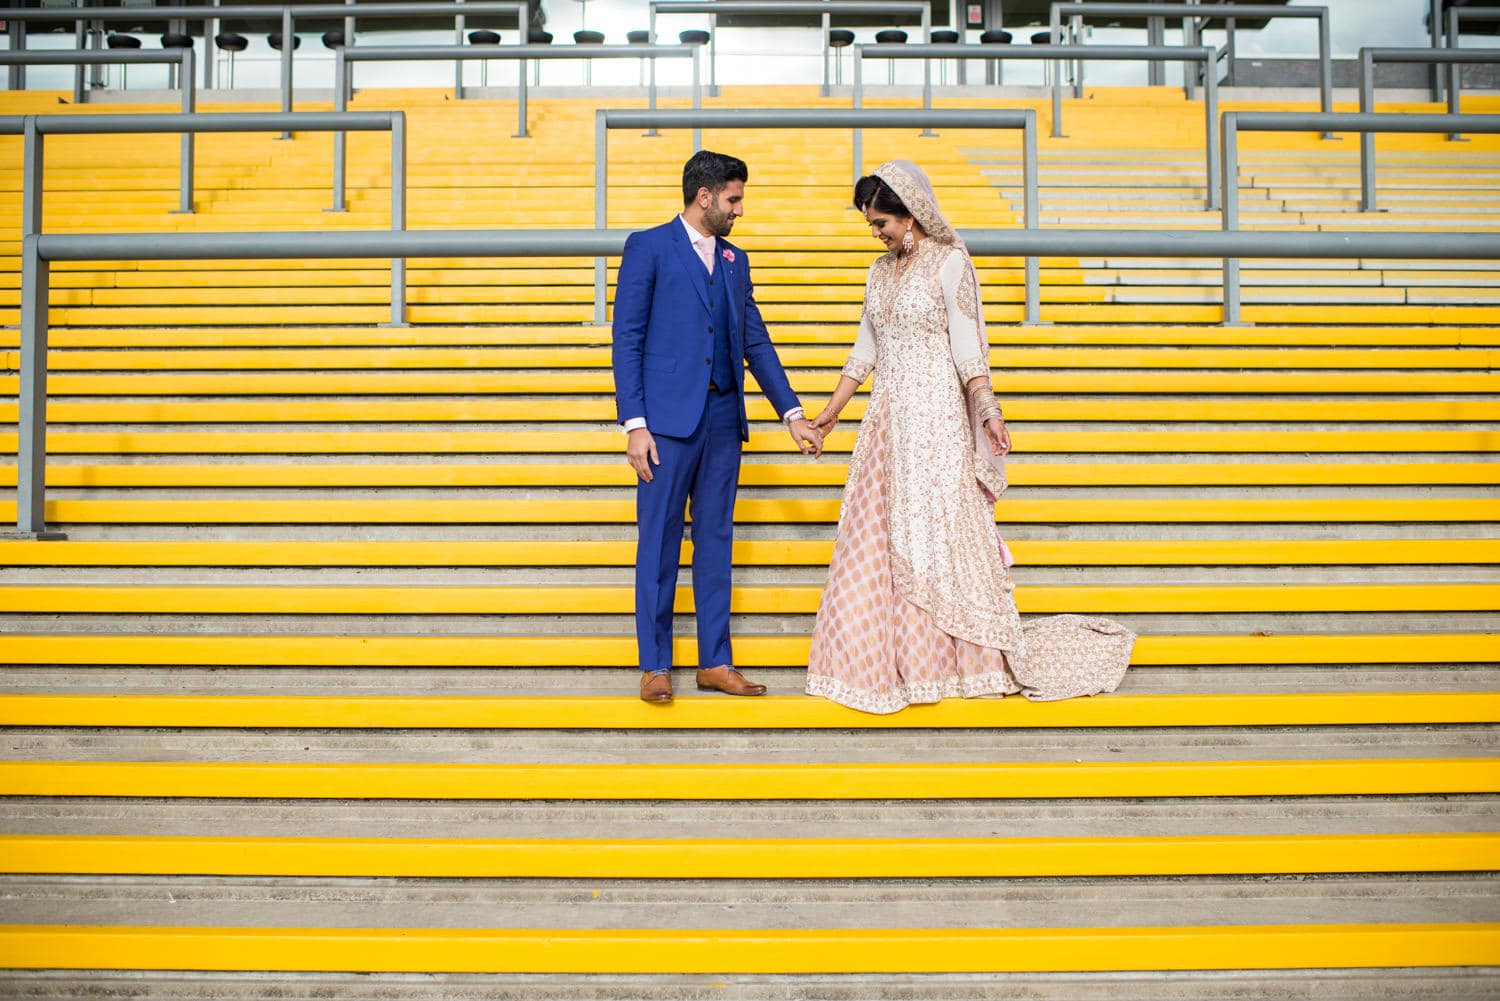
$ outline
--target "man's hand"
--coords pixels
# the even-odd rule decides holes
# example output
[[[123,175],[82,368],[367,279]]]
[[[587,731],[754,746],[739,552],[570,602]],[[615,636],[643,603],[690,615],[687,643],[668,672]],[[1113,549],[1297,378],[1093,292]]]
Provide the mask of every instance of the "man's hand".
[[[643,482],[650,483],[654,477],[650,466],[661,464],[654,439],[647,428],[635,428],[628,433],[626,453],[628,462]]]
[[[799,418],[790,422],[788,426],[789,433],[801,452],[816,457],[821,455],[823,436],[816,428],[804,418]]]
[[[839,423],[839,412],[826,407],[812,419],[811,425],[825,438],[833,432]]]
[[[1011,443],[1008,429],[1002,419],[991,418],[985,422],[985,429],[992,448],[992,454],[999,455],[1007,455],[1011,449]]]

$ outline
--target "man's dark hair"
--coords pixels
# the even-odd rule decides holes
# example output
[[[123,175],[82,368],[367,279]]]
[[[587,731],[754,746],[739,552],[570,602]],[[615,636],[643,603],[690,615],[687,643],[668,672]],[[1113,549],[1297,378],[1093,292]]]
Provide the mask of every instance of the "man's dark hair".
[[[729,182],[737,180],[743,183],[748,181],[748,169],[745,162],[735,157],[706,150],[699,150],[684,164],[682,188],[685,206],[692,202],[700,189],[706,188],[715,196],[727,186]]]
[[[862,177],[855,184],[853,201],[856,209],[864,211],[871,206],[877,211],[889,214],[899,218],[911,218],[912,214],[891,187],[882,178],[871,175]]]

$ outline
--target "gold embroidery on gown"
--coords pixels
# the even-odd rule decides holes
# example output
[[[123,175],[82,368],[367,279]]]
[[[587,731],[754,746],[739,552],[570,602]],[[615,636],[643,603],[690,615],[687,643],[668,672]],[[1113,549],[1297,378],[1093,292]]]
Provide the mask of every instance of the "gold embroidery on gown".
[[[1020,692],[1038,700],[1114,690],[1124,673],[1134,636],[1108,619],[1061,615],[1022,624],[1014,602],[1007,553],[996,529],[991,498],[1004,488],[996,469],[977,451],[963,384],[989,372],[972,266],[962,248],[930,237],[919,242],[904,272],[898,275],[894,251],[878,259],[869,270],[861,336],[843,373],[861,381],[873,368],[874,382],[850,463],[835,546],[811,644],[806,691],[863,711],[885,713],[947,697],[995,696]]]

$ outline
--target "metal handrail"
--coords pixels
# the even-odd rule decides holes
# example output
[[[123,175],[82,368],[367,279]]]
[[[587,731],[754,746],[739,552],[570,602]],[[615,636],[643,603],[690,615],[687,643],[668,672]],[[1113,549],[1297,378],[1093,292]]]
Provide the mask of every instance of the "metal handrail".
[[[18,21],[74,21],[80,39],[85,23],[92,21],[202,21],[205,46],[210,40],[209,25],[216,20],[278,17],[282,23],[283,44],[280,56],[282,111],[289,114],[292,109],[292,70],[294,45],[290,42],[297,19],[342,17],[345,21],[346,39],[352,40],[354,20],[363,17],[454,17],[460,39],[465,15],[514,14],[520,27],[520,44],[525,44],[527,35],[527,5],[525,0],[475,0],[471,2],[424,3],[380,3],[362,4],[351,0],[347,3],[296,5],[154,6],[111,8],[80,7],[69,10],[31,9],[6,9],[3,19]],[[212,88],[212,58],[205,61],[205,88]],[[74,91],[81,90],[80,75]],[[93,57],[86,65],[102,61]],[[98,50],[90,50],[97,56],[104,54]]]
[[[22,241],[22,395],[17,476],[17,536],[60,539],[62,534],[45,530],[45,477],[47,293],[52,261],[224,259],[353,259],[383,256],[406,258],[443,257],[590,257],[621,254],[628,232],[621,230],[560,230],[482,231],[227,233],[27,236]],[[1316,258],[1500,259],[1500,233],[1435,233],[1255,231],[1251,232],[1140,230],[973,230],[961,233],[975,256],[1076,257],[1287,257]]]
[[[1359,67],[1360,111],[1364,113],[1374,113],[1374,67],[1380,63],[1426,64],[1434,66],[1449,65],[1453,72],[1448,91],[1448,114],[1460,115],[1460,89],[1457,68],[1464,64],[1500,64],[1500,49],[1441,49],[1364,47],[1360,50]],[[1450,140],[1459,140],[1462,134],[1449,135]],[[1362,147],[1362,158],[1368,155]],[[1361,142],[1374,140],[1367,137]]]
[[[709,63],[709,84],[711,94],[717,95],[716,66],[717,14],[814,14],[822,16],[823,72],[822,96],[829,94],[829,58],[832,48],[829,44],[830,17],[834,14],[918,15],[922,43],[930,42],[931,33],[931,3],[908,0],[747,0],[652,0],[649,6],[649,36],[652,43],[656,41],[656,18],[658,13],[706,13],[710,14]]]
[[[685,57],[693,60],[693,108],[701,107],[701,88],[699,80],[699,45],[612,45],[590,44],[558,46],[526,44],[517,46],[478,48],[471,46],[405,46],[342,48],[337,51],[335,73],[335,107],[343,111],[352,91],[352,72],[349,64],[359,62],[439,61],[447,60],[466,61],[510,60],[519,62],[518,109],[518,130],[513,137],[528,138],[527,64],[532,59],[549,60],[568,59]],[[648,92],[648,106],[656,108],[657,90],[653,76]],[[336,138],[336,157],[342,156],[342,138]],[[462,99],[462,86],[455,90],[455,99]]]
[[[1462,124],[1465,131],[1492,134],[1500,133],[1500,115],[1449,115],[1345,113],[1341,114],[1261,112],[1227,112],[1223,117],[1223,232],[1239,234],[1237,136],[1240,131],[1302,132],[1319,130],[1362,133],[1361,154],[1361,211],[1371,211],[1375,206],[1373,134],[1377,132],[1444,133]],[[1240,323],[1239,260],[1226,257],[1224,261],[1224,323]],[[1398,249],[1397,257],[1416,256]],[[1411,233],[1412,238],[1425,237],[1433,234]]]
[[[1053,2],[1050,7],[1049,26],[1052,44],[1062,44],[1061,18],[1064,13],[1077,20],[1093,15],[1146,20],[1153,27],[1166,19],[1181,20],[1184,25],[1184,46],[1197,45],[1197,20],[1217,17],[1226,20],[1230,41],[1226,47],[1232,52],[1234,24],[1237,18],[1266,19],[1285,18],[1318,19],[1320,111],[1332,113],[1332,68],[1329,14],[1328,7],[1298,7],[1245,4],[1127,4],[1088,2]],[[1083,77],[1081,67],[1075,74],[1075,97],[1083,97]],[[1189,99],[1193,96],[1191,79],[1184,77]],[[1154,76],[1159,65],[1152,62],[1153,84],[1162,83]],[[1214,73],[1214,65],[1205,68],[1205,79]]]
[[[854,95],[854,107],[863,107],[863,83],[861,67],[865,58],[901,59],[908,58],[1058,60],[1064,57],[1105,61],[1136,61],[1166,56],[1214,65],[1217,56],[1215,47],[1179,48],[1156,46],[995,46],[996,51],[981,51],[976,47],[956,54],[952,45],[862,45],[856,47]],[[1218,101],[1216,80],[1210,72],[1205,89],[1205,156],[1207,180],[1205,203],[1207,211],[1218,209],[1219,174],[1217,133],[1218,125]],[[1060,81],[1055,73],[1052,94],[1052,137],[1062,137],[1062,90]],[[931,108],[931,88],[924,89],[924,109]]]
[[[184,140],[180,171],[178,213],[191,214],[194,210],[194,156],[192,138],[195,134],[292,130],[308,132],[383,131],[391,132],[393,172],[405,160],[405,115],[400,111],[348,113],[341,112],[257,113],[105,114],[19,116],[22,121],[35,120],[39,159],[44,135],[157,134],[181,133]],[[328,211],[345,211],[345,164],[336,160],[332,179],[333,205]],[[400,176],[393,178],[392,203],[393,228],[403,228],[405,192]],[[33,181],[29,174],[24,187],[28,192]],[[36,173],[35,180],[39,186],[42,174]]]
[[[83,84],[83,70],[85,66],[96,65],[174,64],[179,66],[179,81],[183,113],[191,113],[195,98],[195,85],[193,79],[194,53],[191,48],[154,51],[126,50],[92,51],[55,50],[29,51],[0,51],[0,65],[20,66],[35,65],[72,65],[76,67],[74,93],[74,102],[77,106],[85,103]]]
[[[1459,48],[1460,25],[1462,21],[1485,22],[1500,22],[1500,7],[1492,8],[1463,7],[1454,5],[1448,8],[1447,15],[1446,44],[1449,49],[1455,50]],[[1448,86],[1450,93],[1456,92],[1460,87],[1459,68],[1460,64],[1454,63],[1450,65]],[[1441,96],[1441,74],[1434,73],[1432,84],[1434,101]],[[1455,99],[1450,98],[1450,111],[1457,112]],[[1434,47],[1436,47],[1436,37],[1434,37]]]
[[[1036,113],[1033,109],[997,110],[825,109],[751,109],[696,111],[638,111],[601,109],[596,112],[595,145],[595,226],[601,230],[607,225],[608,159],[608,130],[626,128],[693,127],[695,152],[700,146],[698,130],[702,128],[853,128],[853,181],[863,173],[862,128],[927,128],[934,125],[946,128],[1020,130],[1023,134],[1024,229],[1033,230],[1038,224]],[[1038,323],[1039,319],[1039,262],[1033,257],[1025,261],[1026,290],[1025,323]],[[606,313],[606,263],[602,257],[595,261],[595,323],[604,323]]]

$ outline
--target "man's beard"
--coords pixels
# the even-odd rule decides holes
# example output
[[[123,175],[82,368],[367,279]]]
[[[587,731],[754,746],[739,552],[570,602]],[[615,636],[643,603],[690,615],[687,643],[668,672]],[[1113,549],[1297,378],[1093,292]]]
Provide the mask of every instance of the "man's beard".
[[[703,220],[710,232],[717,237],[727,237],[731,233],[734,222],[734,216],[730,213],[719,209],[717,205],[713,205],[705,210]]]

